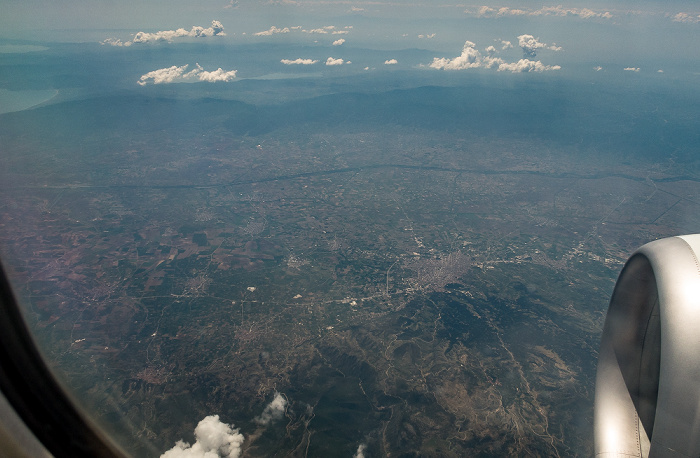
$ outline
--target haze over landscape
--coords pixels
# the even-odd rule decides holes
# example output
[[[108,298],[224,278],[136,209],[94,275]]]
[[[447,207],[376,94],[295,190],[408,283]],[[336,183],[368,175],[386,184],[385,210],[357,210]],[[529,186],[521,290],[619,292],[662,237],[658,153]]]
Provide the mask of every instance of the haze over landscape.
[[[107,2],[30,0],[4,3],[0,24],[0,254],[46,359],[77,398],[129,453],[139,456],[356,456],[591,456],[594,367],[604,318],[616,276],[632,250],[655,238],[700,232],[699,51],[700,11],[694,2],[606,2],[535,5],[508,2],[486,5],[381,2],[303,1]]]

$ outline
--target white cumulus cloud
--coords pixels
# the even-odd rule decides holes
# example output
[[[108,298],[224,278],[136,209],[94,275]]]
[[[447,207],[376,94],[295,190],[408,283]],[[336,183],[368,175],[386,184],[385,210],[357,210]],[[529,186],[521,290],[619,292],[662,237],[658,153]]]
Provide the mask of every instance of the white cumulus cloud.
[[[622,70],[626,71],[639,72],[640,70],[640,68],[638,67],[627,67]]]
[[[523,51],[524,55],[528,57],[535,57],[538,49],[543,49],[541,48],[557,51],[561,50],[562,48],[555,45],[556,44],[550,45],[540,42],[538,38],[528,34],[524,34],[519,36],[518,35],[519,45]]]
[[[131,41],[122,42],[121,39],[112,38],[108,38],[104,40],[99,43],[103,45],[108,45],[122,47],[126,47],[130,46],[134,43]]]
[[[539,10],[535,11],[533,15],[556,16],[576,16],[584,19],[599,18],[603,18],[608,19],[612,18],[612,14],[607,11],[595,11],[588,8],[566,8],[561,5],[556,6],[543,7]]]
[[[339,46],[345,43],[346,40],[342,38],[336,40],[331,44],[334,46]]]
[[[600,18],[609,19],[613,17],[611,13],[607,11],[597,11],[587,8],[567,8],[559,5],[557,6],[543,6],[542,8],[534,10],[526,8],[517,8],[503,7],[495,8],[487,6],[482,6],[465,10],[465,13],[474,16],[479,17],[494,18],[520,16],[528,16],[532,17],[543,16],[555,16],[560,17],[575,16],[583,19]]]
[[[499,40],[501,44],[501,50],[505,50],[513,48],[513,46],[511,42],[506,40]]]
[[[345,61],[341,58],[336,59],[332,57],[328,57],[326,61],[325,65],[330,66],[342,65],[344,62]]]
[[[499,65],[504,62],[502,59],[489,56],[484,56],[476,49],[476,45],[470,41],[466,41],[462,51],[461,55],[452,59],[444,58],[434,58],[429,67],[447,70],[460,70],[474,68],[492,68]]]
[[[545,65],[540,61],[534,61],[527,59],[521,59],[517,62],[511,63],[501,63],[498,67],[497,71],[509,71],[514,73],[531,72],[539,72],[562,69],[559,65]]]
[[[465,13],[479,17],[492,17],[515,16],[520,16],[527,15],[528,11],[521,9],[511,8],[507,7],[503,7],[495,8],[487,6],[480,6],[474,10],[466,9]]]
[[[385,60],[384,64],[387,65],[394,65],[398,63],[399,62],[395,59],[388,59],[390,60]]]
[[[694,15],[684,12],[680,12],[678,13],[671,18],[675,22],[692,23],[696,23],[700,22],[700,15]]]
[[[188,66],[188,64],[180,67],[174,66],[168,68],[164,68],[152,71],[142,75],[137,84],[143,85],[147,84],[148,80],[153,80],[153,84],[161,84],[174,82],[178,79],[182,78],[184,73]]]
[[[451,59],[447,58],[434,58],[430,66],[431,68],[448,70],[461,70],[475,68],[484,68],[495,69],[498,71],[510,71],[515,73],[526,72],[538,72],[561,69],[560,65],[546,65],[539,61],[535,61],[527,59],[522,59],[517,62],[509,63],[505,61],[501,58],[490,55],[491,49],[487,48],[487,55],[483,55],[476,49],[476,45],[470,41],[466,41],[460,56]]]
[[[366,444],[360,444],[356,452],[353,456],[353,458],[363,458],[365,457],[364,453],[366,448]]]
[[[452,59],[442,58],[434,58],[432,63],[430,65],[431,68],[450,70],[456,70],[481,67],[481,55],[475,47],[474,43],[470,41],[466,41],[460,56]]]
[[[197,426],[194,431],[196,442],[192,445],[181,440],[177,442],[175,446],[161,455],[161,458],[238,458],[241,453],[241,448],[244,441],[244,437],[239,431],[239,429],[234,429],[229,425],[220,421],[218,415],[212,415],[204,418]]]
[[[221,67],[213,71],[205,71],[197,63],[198,71],[192,75],[200,81],[209,82],[219,82],[217,81],[227,82],[235,78],[237,72],[236,70],[224,71]]]
[[[270,29],[267,30],[254,33],[255,36],[270,36],[276,34],[285,33],[289,33],[290,29],[287,27],[281,28],[281,29],[275,26],[271,26]]]
[[[150,82],[154,84],[163,84],[185,82],[194,82],[198,81],[207,82],[227,82],[232,80],[236,77],[237,71],[235,70],[225,71],[221,68],[211,71],[206,71],[197,63],[196,68],[186,73],[188,65],[180,66],[173,66],[152,71],[141,76],[137,83],[143,87]]]
[[[314,64],[318,62],[318,60],[306,59],[298,58],[294,60],[284,59],[283,58],[280,62],[286,65],[310,65]]]
[[[336,30],[336,26],[330,25],[331,26],[326,26],[314,29],[307,30],[302,28],[302,32],[310,34],[330,34],[328,33],[337,34],[345,34],[349,32],[341,30]]]
[[[206,28],[201,26],[194,26],[189,30],[182,28],[174,30],[159,31],[154,33],[145,32],[141,31],[135,34],[132,40],[124,42],[118,39],[110,38],[104,40],[100,43],[115,46],[130,46],[137,43],[145,43],[161,41],[165,41],[172,42],[175,38],[192,37],[197,38],[217,36],[225,36],[224,28],[221,22],[217,20],[213,20],[211,26]]]
[[[268,404],[260,415],[253,420],[260,425],[268,425],[271,421],[280,420],[284,415],[287,404],[287,400],[283,397],[281,393],[276,392],[272,401]]]

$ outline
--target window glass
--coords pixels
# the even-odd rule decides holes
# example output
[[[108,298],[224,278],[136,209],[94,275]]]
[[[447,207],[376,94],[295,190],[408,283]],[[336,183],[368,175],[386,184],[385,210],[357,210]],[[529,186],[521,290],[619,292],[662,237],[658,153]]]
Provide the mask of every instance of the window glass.
[[[209,451],[224,456],[453,456],[592,455],[593,392],[598,345],[610,294],[622,264],[637,247],[656,238],[699,232],[698,107],[700,9],[695,2],[567,2],[541,6],[511,2],[482,5],[397,1],[201,1],[107,2],[31,0],[5,3],[0,21],[0,254],[35,337],[50,367],[94,418],[134,456],[195,456]]]

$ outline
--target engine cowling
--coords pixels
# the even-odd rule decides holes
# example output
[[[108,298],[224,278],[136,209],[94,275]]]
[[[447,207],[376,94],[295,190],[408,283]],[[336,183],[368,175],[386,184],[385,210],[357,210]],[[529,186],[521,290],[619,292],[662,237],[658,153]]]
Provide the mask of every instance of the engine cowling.
[[[594,418],[595,454],[601,457],[700,456],[700,234],[661,239],[644,245],[630,257],[619,276],[611,299],[604,327],[597,369]]]

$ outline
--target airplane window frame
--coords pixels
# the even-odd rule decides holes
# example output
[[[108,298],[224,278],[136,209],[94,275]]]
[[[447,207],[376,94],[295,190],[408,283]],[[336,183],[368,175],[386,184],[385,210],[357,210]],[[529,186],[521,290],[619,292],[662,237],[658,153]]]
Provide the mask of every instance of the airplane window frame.
[[[82,412],[61,387],[42,358],[28,329],[6,274],[6,270],[0,261],[0,390],[10,405],[28,428],[52,455],[58,458],[65,457],[75,457],[122,458],[127,456]],[[6,421],[4,414],[2,422]]]

